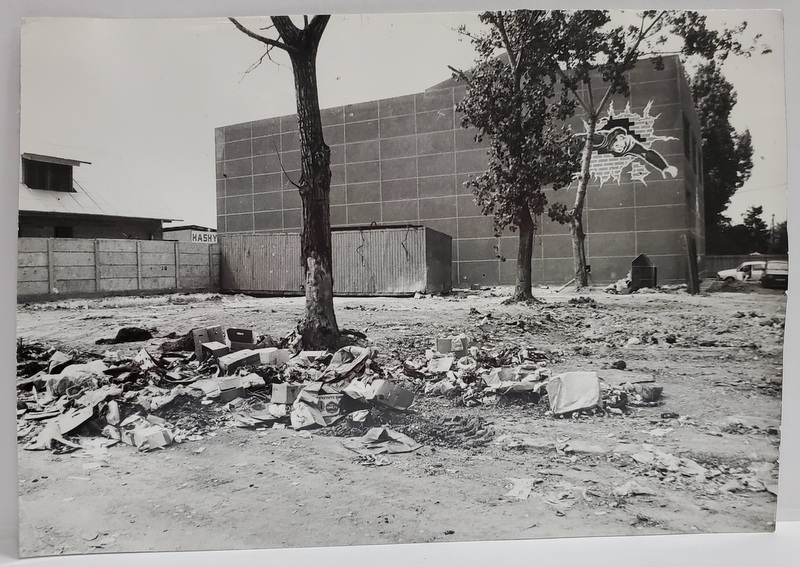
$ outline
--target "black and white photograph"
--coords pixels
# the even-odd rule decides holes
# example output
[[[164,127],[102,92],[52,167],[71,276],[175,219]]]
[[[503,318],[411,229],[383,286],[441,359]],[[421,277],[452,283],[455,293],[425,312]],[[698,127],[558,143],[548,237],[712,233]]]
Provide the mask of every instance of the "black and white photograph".
[[[769,9],[500,9],[487,2],[484,10],[414,13],[282,14],[268,10],[211,17],[26,17],[19,25],[18,199],[15,306],[18,554],[19,558],[126,553],[393,546],[397,554],[421,544],[644,536],[772,534],[786,482],[781,449],[788,365],[784,364],[789,288],[789,168],[784,13]]]

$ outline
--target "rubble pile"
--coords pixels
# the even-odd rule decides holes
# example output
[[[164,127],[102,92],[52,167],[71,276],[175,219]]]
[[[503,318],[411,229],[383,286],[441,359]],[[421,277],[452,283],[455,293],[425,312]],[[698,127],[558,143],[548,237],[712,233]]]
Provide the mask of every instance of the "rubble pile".
[[[397,370],[399,374],[413,384],[417,390],[427,395],[448,397],[458,400],[465,406],[496,405],[512,397],[518,397],[533,405],[546,399],[550,414],[561,418],[582,412],[595,412],[602,415],[607,413],[621,415],[627,412],[630,407],[651,407],[660,405],[663,388],[655,384],[652,378],[614,370],[605,373],[611,382],[593,372],[570,372],[555,374],[550,366],[554,363],[563,363],[563,352],[555,350],[547,351],[515,346],[489,350],[474,346],[465,334],[435,338],[433,348],[427,349],[424,356],[407,358]]]
[[[766,462],[752,462],[740,465],[708,462],[703,463],[685,456],[678,456],[660,450],[652,445],[644,443],[641,451],[631,455],[636,467],[636,474],[676,487],[695,489],[708,495],[735,492],[769,492],[777,496],[778,480],[776,463]]]
[[[387,411],[405,412],[414,402],[414,393],[395,382],[393,374],[380,368],[375,361],[375,349],[350,345],[333,353],[278,348],[298,343],[294,335],[277,343],[269,337],[256,337],[252,330],[211,327],[193,330],[191,345],[184,339],[164,344],[160,355],[154,355],[145,348],[128,358],[113,350],[98,354],[60,351],[33,344],[18,343],[17,390],[18,441],[27,449],[67,452],[83,448],[79,438],[104,436],[111,443],[125,443],[145,452],[185,441],[197,441],[222,426],[305,429],[332,426],[345,418],[354,423],[364,423],[374,407]],[[145,336],[126,328],[122,335]]]
[[[67,353],[30,344],[18,343],[18,439],[26,449],[65,452],[81,449],[80,437],[105,437],[109,443],[125,443],[145,452],[185,441],[199,441],[220,427],[316,429],[328,429],[327,434],[350,438],[349,447],[356,447],[355,438],[387,440],[407,434],[431,444],[458,447],[481,447],[493,439],[492,425],[475,416],[428,420],[417,416],[405,419],[416,395],[447,396],[468,407],[497,404],[515,400],[558,418],[585,414],[625,414],[630,407],[659,405],[662,389],[649,379],[629,380],[629,373],[622,372],[624,380],[608,380],[594,372],[554,373],[550,365],[563,362],[563,353],[502,344],[499,348],[477,347],[467,335],[436,336],[425,353],[382,368],[376,361],[376,350],[368,346],[347,346],[335,352],[299,350],[298,336],[292,335],[278,341],[246,329],[198,328],[185,336],[163,343],[157,356],[144,347],[131,357],[109,349],[102,353]],[[149,333],[125,327],[114,340],[101,341],[97,344],[116,344],[123,337],[145,338]],[[591,298],[577,298],[574,305],[597,307]],[[398,428],[381,434],[378,429],[390,424]]]

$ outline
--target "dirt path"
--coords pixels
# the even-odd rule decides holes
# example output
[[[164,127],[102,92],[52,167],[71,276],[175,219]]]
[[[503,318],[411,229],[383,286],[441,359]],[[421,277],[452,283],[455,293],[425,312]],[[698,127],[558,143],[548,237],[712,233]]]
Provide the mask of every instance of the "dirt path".
[[[554,371],[606,368],[613,361],[624,360],[631,371],[653,375],[664,388],[663,406],[635,409],[630,415],[556,419],[546,416],[541,406],[518,399],[502,400],[496,405],[464,406],[458,398],[418,395],[411,414],[402,418],[409,431],[431,432],[442,417],[473,417],[492,427],[492,443],[474,449],[455,442],[442,447],[428,444],[413,454],[390,455],[388,466],[364,466],[335,436],[273,429],[258,431],[221,427],[203,439],[144,454],[122,445],[103,451],[65,454],[20,451],[21,555],[159,550],[311,546],[530,538],[560,536],[772,530],[776,499],[771,493],[741,483],[757,469],[772,466],[778,457],[778,435],[767,428],[780,422],[781,351],[785,297],[781,292],[690,296],[683,293],[612,296],[594,290],[586,303],[568,292],[538,291],[545,303],[531,306],[503,306],[504,289],[419,299],[351,298],[336,300],[340,326],[365,331],[381,353],[378,361],[387,366],[423,352],[436,332],[468,332],[487,350],[509,344],[562,353],[552,365]],[[26,340],[102,353],[96,339],[110,337],[123,325],[157,328],[151,347],[163,343],[165,334],[213,324],[251,328],[281,337],[291,330],[302,309],[302,299],[194,296],[77,301],[19,307],[18,336]],[[646,444],[666,454],[692,459],[717,476],[705,479],[659,471],[634,459]],[[504,497],[512,483],[509,479],[532,479],[534,487],[525,501]],[[633,479],[653,494],[620,497],[613,491]],[[730,416],[747,416],[759,429],[729,425]],[[119,350],[135,353],[144,343],[136,343]],[[662,419],[664,412],[675,412],[680,419]]]

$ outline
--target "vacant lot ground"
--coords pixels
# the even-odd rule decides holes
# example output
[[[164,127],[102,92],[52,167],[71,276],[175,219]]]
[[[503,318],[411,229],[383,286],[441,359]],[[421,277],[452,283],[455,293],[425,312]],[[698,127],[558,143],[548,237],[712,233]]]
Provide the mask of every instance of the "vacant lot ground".
[[[631,373],[651,375],[665,390],[660,406],[632,408],[629,414],[556,419],[546,413],[546,402],[505,395],[492,402],[467,408],[460,396],[425,395],[420,387],[408,414],[385,414],[387,422],[425,444],[417,452],[387,456],[385,467],[366,462],[341,444],[342,430],[238,429],[224,424],[199,439],[144,454],[126,445],[59,455],[44,451],[19,451],[21,555],[131,551],[315,546],[576,536],[772,530],[775,516],[785,294],[752,288],[752,293],[707,293],[692,297],[683,291],[626,295],[535,290],[542,304],[504,305],[507,288],[423,298],[341,298],[336,300],[339,326],[362,331],[379,351],[378,362],[385,368],[422,355],[436,334],[466,333],[487,353],[520,346],[549,353],[553,372],[603,369],[622,359]],[[247,327],[278,337],[289,334],[302,312],[302,298],[256,298],[241,296],[177,296],[83,300],[19,306],[18,338],[68,350],[104,352],[94,341],[113,336],[121,326],[156,328],[155,340],[122,345],[121,354],[137,352],[143,345],[155,351],[171,331],[181,335],[200,326]],[[508,497],[516,478],[533,484],[527,499]],[[197,406],[181,410],[205,412],[210,423],[222,413],[219,405]],[[473,423],[493,433],[488,443],[475,444]],[[463,424],[439,435],[443,420],[458,416]]]

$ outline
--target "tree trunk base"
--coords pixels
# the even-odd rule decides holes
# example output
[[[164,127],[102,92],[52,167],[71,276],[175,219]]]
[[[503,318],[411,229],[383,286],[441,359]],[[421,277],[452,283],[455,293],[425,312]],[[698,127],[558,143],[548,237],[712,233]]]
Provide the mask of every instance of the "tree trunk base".
[[[518,294],[516,293],[510,297],[506,299],[501,303],[504,305],[524,304],[531,305],[535,305],[544,304],[544,301],[535,297],[531,294]]]

